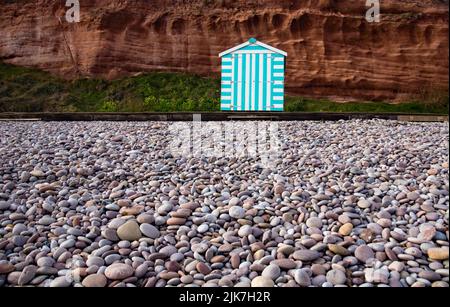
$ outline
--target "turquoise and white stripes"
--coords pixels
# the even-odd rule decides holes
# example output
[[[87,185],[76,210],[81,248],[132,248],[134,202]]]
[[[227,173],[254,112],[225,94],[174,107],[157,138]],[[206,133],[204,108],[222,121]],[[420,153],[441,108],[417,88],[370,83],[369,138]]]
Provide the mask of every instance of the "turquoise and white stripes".
[[[284,87],[285,55],[277,52],[275,48],[268,49],[261,43],[255,41],[254,44],[250,42],[242,47],[222,56],[222,75],[221,98],[221,109],[224,111],[284,111]]]

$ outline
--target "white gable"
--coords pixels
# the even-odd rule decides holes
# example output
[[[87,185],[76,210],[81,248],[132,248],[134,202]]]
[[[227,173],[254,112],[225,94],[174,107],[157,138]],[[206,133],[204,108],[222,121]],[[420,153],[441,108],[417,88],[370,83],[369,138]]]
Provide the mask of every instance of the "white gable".
[[[226,55],[236,51],[250,45],[257,45],[269,50],[287,57],[287,53],[286,52],[268,45],[258,41],[257,40],[252,38],[248,41],[244,43],[227,50],[219,54],[219,57],[222,57]]]

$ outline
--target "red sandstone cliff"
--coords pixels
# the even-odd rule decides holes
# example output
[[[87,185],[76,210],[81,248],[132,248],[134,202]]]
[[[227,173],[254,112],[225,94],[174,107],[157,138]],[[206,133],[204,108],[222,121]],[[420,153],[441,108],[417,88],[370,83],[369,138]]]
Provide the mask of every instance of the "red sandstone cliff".
[[[79,76],[98,76],[112,78],[151,70],[182,71],[217,76],[220,68],[218,56],[219,52],[253,37],[288,52],[286,88],[292,93],[344,98],[371,99],[405,99],[420,88],[448,88],[449,51],[448,46],[448,1],[436,0],[381,0],[382,23],[368,23],[365,19],[365,0],[250,0],[154,0],[121,0],[115,1],[81,0],[81,23],[70,24],[65,21],[65,1],[36,0],[31,1],[0,0],[0,60],[18,65],[38,67],[68,78]]]

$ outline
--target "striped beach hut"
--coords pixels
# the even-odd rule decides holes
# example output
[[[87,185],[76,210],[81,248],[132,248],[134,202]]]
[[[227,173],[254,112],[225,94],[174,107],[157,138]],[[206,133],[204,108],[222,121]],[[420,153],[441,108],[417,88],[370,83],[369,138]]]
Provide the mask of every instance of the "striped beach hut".
[[[221,111],[284,111],[284,101],[285,59],[288,53],[258,41],[253,37],[249,41],[218,54],[222,61],[221,102]]]

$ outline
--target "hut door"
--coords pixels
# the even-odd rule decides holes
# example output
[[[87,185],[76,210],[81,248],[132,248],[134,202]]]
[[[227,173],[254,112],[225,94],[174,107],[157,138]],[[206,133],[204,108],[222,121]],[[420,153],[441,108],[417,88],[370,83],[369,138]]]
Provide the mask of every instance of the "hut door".
[[[250,54],[245,54],[245,61],[246,65],[245,74],[245,95],[244,104],[242,110],[245,111],[261,111],[265,110],[265,98],[267,91],[267,73],[264,68],[267,63],[267,58],[268,54],[262,54],[252,53]]]
[[[222,90],[223,94],[228,93],[232,96],[228,98],[230,102],[230,110],[237,111],[272,111],[274,82],[273,78],[274,60],[273,54],[267,53],[238,53],[232,55],[230,59],[231,67],[222,75],[226,74],[230,81],[225,81],[232,88]]]
[[[231,105],[231,110],[238,111],[271,111],[272,85],[272,81],[271,77],[272,73],[272,58],[271,54],[263,53],[242,53],[233,55],[233,74],[232,83],[233,85]]]

